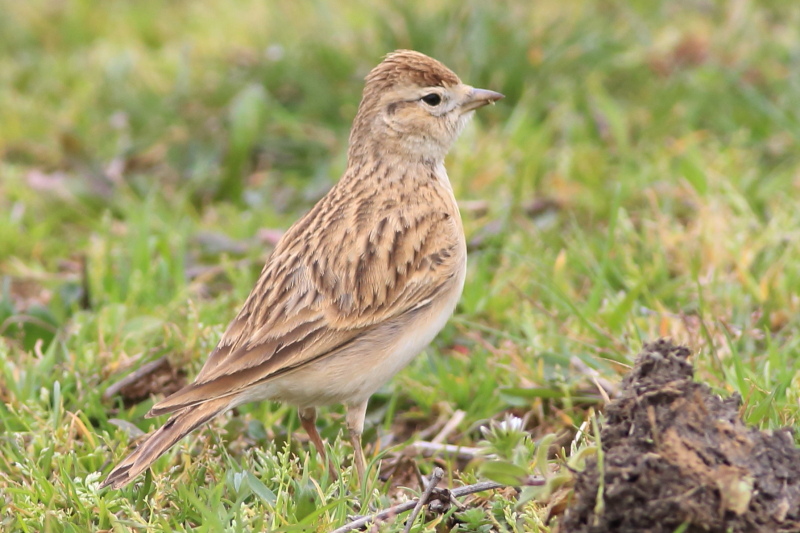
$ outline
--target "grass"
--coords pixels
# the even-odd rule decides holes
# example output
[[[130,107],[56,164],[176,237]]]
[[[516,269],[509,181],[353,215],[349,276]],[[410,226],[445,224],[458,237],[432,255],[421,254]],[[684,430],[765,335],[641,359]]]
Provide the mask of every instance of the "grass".
[[[665,335],[692,348],[697,377],[724,394],[742,394],[744,420],[763,429],[798,424],[800,334],[800,150],[800,6],[779,1],[727,2],[508,2],[305,2],[67,2],[2,0],[0,23],[0,446],[0,529],[9,531],[166,530],[233,531],[326,531],[345,523],[348,516],[388,506],[397,495],[374,475],[363,490],[352,479],[341,408],[324,411],[318,424],[344,474],[335,482],[305,445],[294,410],[274,404],[251,405],[224,416],[179,444],[132,488],[97,491],[101,475],[126,453],[130,438],[115,419],[147,432],[159,422],[142,418],[153,401],[130,404],[101,398],[106,386],[161,354],[192,377],[248,293],[269,251],[269,230],[285,229],[334,183],[343,168],[348,128],[358,103],[363,75],[388,51],[408,46],[442,59],[469,83],[501,91],[507,98],[475,119],[447,160],[471,245],[468,280],[456,315],[432,346],[372,399],[365,439],[371,444],[394,434],[396,447],[460,408],[467,414],[448,442],[472,447],[483,438],[479,426],[510,413],[524,415],[534,438],[591,423],[593,409],[601,409],[592,381],[574,365],[574,357],[616,382],[642,343]],[[480,498],[456,515],[457,531],[547,531],[545,502],[535,499],[519,507],[501,493]],[[453,480],[476,480],[477,464],[444,463]],[[379,450],[384,463],[395,461],[394,448]],[[415,526],[414,531],[434,531],[435,521]],[[418,457],[423,473],[435,463]]]

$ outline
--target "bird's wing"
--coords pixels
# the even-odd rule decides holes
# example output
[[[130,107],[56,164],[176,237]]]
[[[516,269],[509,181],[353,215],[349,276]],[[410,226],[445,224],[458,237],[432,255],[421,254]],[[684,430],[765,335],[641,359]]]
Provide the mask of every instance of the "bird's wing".
[[[407,210],[385,208],[382,214],[368,213],[363,217],[363,211],[380,210],[382,206],[358,203],[338,212],[326,206],[324,200],[290,229],[278,245],[265,266],[257,283],[237,317],[232,321],[195,382],[155,405],[148,416],[155,416],[240,392],[286,372],[328,355],[357,340],[365,332],[389,319],[428,305],[442,289],[449,286],[464,264],[463,233],[457,212],[436,201],[424,208]],[[322,234],[336,238],[317,238]]]

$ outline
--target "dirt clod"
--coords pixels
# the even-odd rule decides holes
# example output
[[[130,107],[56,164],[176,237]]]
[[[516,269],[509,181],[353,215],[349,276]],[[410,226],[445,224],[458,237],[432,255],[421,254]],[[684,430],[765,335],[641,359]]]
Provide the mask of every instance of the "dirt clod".
[[[160,393],[168,396],[180,389],[186,384],[185,372],[172,366],[166,356],[164,356],[156,360],[143,365],[108,388],[104,393],[104,398],[109,399],[118,394],[122,396],[126,406],[134,405],[148,398],[152,395]]]
[[[671,533],[677,530],[686,533],[725,533],[800,532],[800,451],[795,447],[790,430],[762,431],[746,427],[737,415],[741,399],[737,394],[724,399],[712,394],[708,386],[693,381],[693,369],[688,360],[689,350],[664,340],[646,345],[637,358],[633,370],[623,379],[621,397],[609,404],[601,437],[604,460],[600,468],[596,459],[588,461],[586,469],[577,475],[574,499],[561,524],[561,533],[603,533],[608,532]]]

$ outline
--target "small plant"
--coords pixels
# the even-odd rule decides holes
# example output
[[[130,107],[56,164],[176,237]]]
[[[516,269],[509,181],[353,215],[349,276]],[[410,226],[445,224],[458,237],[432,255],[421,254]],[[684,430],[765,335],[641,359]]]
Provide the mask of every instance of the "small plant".
[[[487,533],[491,531],[493,526],[483,509],[477,508],[469,508],[455,515],[460,522],[452,531],[456,532]]]
[[[572,472],[582,469],[587,457],[597,453],[597,447],[590,444],[577,445],[567,460],[548,461],[549,451],[556,438],[556,434],[548,434],[536,443],[532,440],[529,433],[523,429],[523,421],[517,417],[507,415],[503,421],[480,429],[486,439],[479,443],[484,453],[492,458],[480,466],[480,474],[496,482],[523,488],[518,500],[518,507],[533,499],[546,503],[561,488],[570,485],[573,479]],[[560,454],[563,459],[566,452]]]
[[[494,422],[480,428],[485,440],[478,442],[483,454],[490,459],[481,465],[480,470],[481,475],[499,483],[514,486],[524,486],[534,482],[533,470],[536,464],[536,452],[537,446],[525,429],[523,420],[513,415],[506,415],[502,421]]]

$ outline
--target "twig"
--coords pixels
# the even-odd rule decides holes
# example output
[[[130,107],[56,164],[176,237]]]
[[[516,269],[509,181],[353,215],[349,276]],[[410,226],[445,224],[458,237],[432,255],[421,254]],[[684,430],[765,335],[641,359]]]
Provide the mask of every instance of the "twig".
[[[456,410],[449,420],[439,432],[431,441],[431,442],[436,444],[444,442],[449,435],[453,432],[466,416],[466,412],[462,410]]]
[[[428,501],[431,494],[441,480],[444,475],[444,471],[439,467],[435,467],[430,477],[430,479],[422,495],[418,500],[405,526],[404,533],[409,533],[413,524],[423,507]]]
[[[107,400],[114,396],[122,389],[129,385],[137,382],[146,376],[151,374],[158,370],[161,366],[170,365],[166,356],[161,357],[143,365],[125,377],[108,387],[103,394],[103,399]]]
[[[441,489],[436,493],[439,494],[438,503],[444,505],[443,498],[441,497],[446,497],[449,501],[450,504],[455,506],[461,511],[466,507],[458,501],[452,494],[452,492],[446,489]],[[426,489],[430,483],[426,478],[419,473],[419,469],[417,467],[417,473],[420,480],[421,486]],[[437,502],[431,500],[429,509],[433,510],[433,504]],[[434,511],[437,512],[442,512],[440,511]]]
[[[488,459],[496,458],[493,454],[485,455],[481,455],[482,451],[480,448],[446,444],[440,444],[432,442],[422,441],[416,441],[406,450],[411,449],[408,453],[419,453],[424,456],[431,456],[437,454],[447,455],[462,460],[469,461],[479,456]]]
[[[440,431],[443,426],[447,423],[448,414],[442,411],[438,416],[436,421],[432,424],[418,433],[418,438],[422,439],[426,439]]]
[[[381,511],[373,515],[360,517],[329,533],[345,533],[362,528],[374,522],[379,522],[415,508],[417,504],[417,500],[402,503]],[[505,487],[505,485],[490,481],[485,481],[471,485],[460,487],[449,491],[453,497],[462,497],[479,492],[501,488]],[[525,486],[537,486],[545,484],[544,478],[536,477],[526,481]],[[435,491],[432,496],[437,496]]]

